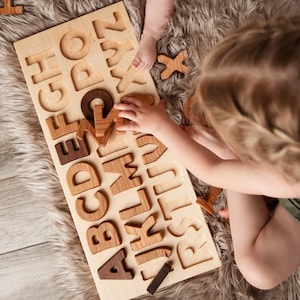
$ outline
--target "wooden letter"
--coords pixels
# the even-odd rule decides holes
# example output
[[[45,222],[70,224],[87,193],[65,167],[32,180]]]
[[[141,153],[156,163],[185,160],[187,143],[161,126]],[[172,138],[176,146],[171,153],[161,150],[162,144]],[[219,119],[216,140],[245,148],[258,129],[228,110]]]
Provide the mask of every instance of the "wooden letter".
[[[119,118],[118,116],[119,110],[118,110],[113,107],[108,114],[106,118],[103,118],[102,109],[102,105],[95,105],[94,108],[94,117],[96,136],[99,137],[106,137],[106,141],[112,128],[110,127],[112,126],[114,122],[120,122],[120,124],[123,120],[123,118]]]
[[[125,263],[124,261],[126,257],[126,252],[125,248],[124,248],[120,250],[106,262],[98,269],[98,274],[100,279],[109,279],[113,280],[116,279],[120,280],[127,279],[133,279],[133,272],[130,270],[126,269]]]
[[[83,138],[82,140],[76,138],[76,142],[74,139],[70,139],[65,142],[65,148],[63,143],[62,142],[55,145],[55,148],[59,159],[61,164],[63,165],[75,160],[88,156],[90,153],[88,146]]]
[[[167,263],[165,263],[162,268],[161,268],[159,272],[150,284],[147,289],[148,292],[153,295],[158,288],[161,284],[162,282],[172,269],[171,265]]]
[[[116,180],[111,186],[111,190],[114,195],[134,187],[141,185],[141,179],[139,176],[133,177],[133,175],[136,171],[138,167],[130,167],[129,164],[133,162],[133,157],[130,153],[115,159],[114,160],[103,163],[103,168],[105,172],[109,172],[116,173],[120,174],[118,178]]]
[[[94,254],[102,251],[108,249],[118,246],[121,244],[121,239],[117,228],[115,224],[111,222],[103,222],[97,227],[90,227],[87,231],[86,236],[87,234],[87,239],[91,253]]]
[[[209,186],[207,193],[205,197],[205,198],[198,197],[197,199],[197,203],[207,212],[212,215],[214,214],[214,208],[213,206],[219,194],[221,193],[222,189],[217,187]]]
[[[102,117],[105,118],[108,114],[112,108],[114,104],[114,102],[110,94],[107,92],[101,89],[93,89],[85,94],[82,99],[81,104],[81,108],[82,112],[87,119],[91,121],[94,121],[94,115],[91,103],[92,103],[92,101],[96,99],[100,99],[102,102],[103,111],[102,112]]]
[[[159,242],[162,241],[163,237],[163,233],[164,232],[160,231],[150,234],[149,232],[154,225],[156,224],[156,220],[157,220],[155,215],[151,215],[139,226],[135,224],[125,224],[125,228],[128,234],[129,233],[130,234],[139,236],[139,238],[131,242],[130,243],[133,251],[137,251],[144,248],[148,246]]]
[[[4,15],[8,15],[21,14],[23,13],[23,6],[12,6],[12,0],[4,0],[4,7],[2,8],[0,8],[0,14]]]
[[[162,54],[157,57],[158,61],[159,62],[166,65],[166,69],[161,73],[161,79],[164,80],[168,79],[175,71],[185,74],[188,72],[188,67],[185,65],[183,63],[184,60],[186,55],[186,52],[187,51],[183,50],[182,51],[178,53],[176,57],[173,59]]]
[[[73,196],[93,188],[100,186],[101,182],[100,181],[99,176],[93,166],[86,162],[79,162],[70,167],[66,175],[67,182],[71,193]],[[85,179],[79,178],[80,173],[85,173],[84,175],[87,173],[89,177],[88,179],[84,178]]]
[[[156,138],[154,136],[150,135],[144,135],[136,139],[136,144],[137,142],[138,147],[140,147],[151,144],[156,146],[154,150],[145,154],[142,155],[144,164],[148,164],[158,160],[163,154],[167,149],[167,147]]]
[[[76,137],[79,139],[83,139],[86,133],[87,133],[91,136],[98,146],[102,145],[103,143],[103,138],[97,138],[95,135],[95,129],[87,119],[81,119],[79,125],[78,130],[76,134]]]
[[[76,211],[79,216],[84,220],[89,221],[91,222],[100,220],[106,213],[108,209],[109,203],[108,199],[106,195],[100,191],[99,191],[95,193],[94,197],[98,200],[99,204],[98,208],[96,210],[92,211],[88,211],[88,210],[85,205],[85,199],[80,198],[76,199]]]
[[[58,138],[73,132],[77,131],[78,127],[78,121],[73,122],[68,124],[66,122],[65,116],[64,114],[60,114],[55,117],[47,117],[46,122],[52,138],[54,140]]]

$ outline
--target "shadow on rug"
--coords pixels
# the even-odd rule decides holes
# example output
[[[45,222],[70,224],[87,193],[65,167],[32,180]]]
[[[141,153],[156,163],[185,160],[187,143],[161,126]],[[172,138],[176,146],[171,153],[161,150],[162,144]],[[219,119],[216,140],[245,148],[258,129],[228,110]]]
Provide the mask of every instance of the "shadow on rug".
[[[57,285],[63,287],[64,294],[57,297],[63,299],[99,299],[98,295],[71,218],[40,127],[13,46],[13,42],[53,26],[90,12],[117,1],[101,0],[44,0],[38,1],[29,0],[25,1],[16,1],[15,5],[25,5],[25,15],[0,16],[0,57],[1,65],[0,74],[1,106],[1,125],[5,127],[19,158],[19,173],[29,188],[35,193],[45,195],[44,204],[49,209],[49,216],[57,228],[59,240],[53,241],[53,250],[59,257],[61,271],[57,276]],[[277,15],[291,15],[300,13],[300,2],[296,0],[267,1],[257,0],[248,1],[232,0],[189,0],[181,1],[177,0],[175,8],[175,13],[164,36],[158,44],[159,52],[173,57],[181,50],[186,48],[188,55],[187,63],[191,69],[190,73],[185,77],[180,74],[175,74],[166,81],[161,81],[159,76],[164,66],[156,64],[151,72],[161,97],[166,99],[168,104],[167,109],[171,117],[179,124],[185,122],[182,111],[182,103],[191,93],[193,86],[192,82],[199,72],[198,68],[205,55],[214,44],[229,32],[250,19],[259,18],[265,19]],[[205,215],[215,241],[222,261],[222,267],[213,272],[190,279],[159,291],[154,296],[146,295],[138,299],[272,299],[293,300],[300,299],[300,273],[296,272],[283,284],[270,291],[260,291],[250,286],[243,278],[239,272],[234,261],[228,222],[216,216]],[[145,0],[124,0],[134,29],[139,39],[143,19]],[[194,187],[198,195],[204,195],[207,189],[206,185],[192,177]],[[226,204],[226,197],[223,192],[216,203],[216,210]]]

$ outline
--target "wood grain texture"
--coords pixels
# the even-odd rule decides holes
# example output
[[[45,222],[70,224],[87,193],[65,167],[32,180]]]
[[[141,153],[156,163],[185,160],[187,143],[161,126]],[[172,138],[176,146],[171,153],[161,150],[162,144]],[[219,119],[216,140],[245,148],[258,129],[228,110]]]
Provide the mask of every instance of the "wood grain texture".
[[[54,227],[51,222],[46,210],[41,204],[41,200],[35,195],[28,190],[18,176],[18,172],[16,164],[16,155],[11,146],[10,141],[2,126],[0,126],[0,229],[0,299],[19,300],[21,294],[23,299],[34,299],[43,298],[51,300],[57,299],[59,288],[56,284],[54,278],[58,271],[58,258],[54,252],[52,242],[56,236],[56,232]]]
[[[0,15],[8,15],[23,14],[24,10],[23,6],[13,6],[12,0],[4,0],[4,6],[0,8]]]
[[[157,60],[161,63],[165,65],[165,69],[162,71],[161,76],[160,76],[162,80],[166,80],[167,79],[175,72],[186,74],[188,73],[189,69],[184,63],[184,60],[186,56],[186,50],[182,50],[177,54],[175,58],[172,58],[165,55],[164,54],[158,55]]]
[[[123,3],[119,2],[99,10],[13,43],[54,164],[92,274],[101,299],[128,299],[145,294],[150,279],[154,277],[158,266],[169,256],[173,263],[174,271],[160,286],[166,286],[216,268],[221,264],[217,252],[200,207],[196,203],[196,196],[187,172],[170,150],[152,136],[135,132],[127,132],[121,136],[115,133],[114,124],[118,119],[118,112],[111,103],[120,102],[125,95],[132,95],[151,105],[156,105],[161,100],[149,72],[131,69],[132,57],[139,46]],[[133,272],[133,278],[129,282],[110,280],[100,280],[98,270],[119,250],[124,248],[129,253],[124,259]],[[188,242],[196,240],[199,235],[205,236],[205,246],[212,253],[213,259],[197,263],[198,256],[193,256],[191,265]],[[168,231],[167,227],[171,222],[176,227],[187,214],[199,219],[201,225],[194,230]],[[73,142],[77,138],[85,145],[89,151],[76,152]],[[104,192],[107,198],[101,205],[95,196],[99,191]],[[175,251],[180,246],[181,252]],[[77,131],[72,132],[78,126]]]

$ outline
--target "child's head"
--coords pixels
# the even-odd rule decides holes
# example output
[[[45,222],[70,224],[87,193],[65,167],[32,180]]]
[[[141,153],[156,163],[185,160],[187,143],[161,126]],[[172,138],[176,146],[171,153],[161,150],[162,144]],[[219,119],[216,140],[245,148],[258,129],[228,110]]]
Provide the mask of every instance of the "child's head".
[[[189,104],[190,109],[188,115],[192,123],[196,124],[200,122],[204,113],[206,117],[224,141],[242,160],[273,166],[282,174],[300,181],[300,40],[300,16],[287,19],[278,18],[265,23],[261,22],[253,23],[242,28],[219,43],[211,52],[204,61],[201,75],[196,91]]]

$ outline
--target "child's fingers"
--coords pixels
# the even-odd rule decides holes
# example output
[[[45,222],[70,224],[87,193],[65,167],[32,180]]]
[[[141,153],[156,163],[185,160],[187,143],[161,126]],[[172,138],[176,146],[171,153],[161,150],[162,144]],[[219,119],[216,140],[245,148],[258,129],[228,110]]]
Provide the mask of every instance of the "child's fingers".
[[[129,96],[125,96],[121,98],[121,102],[125,103],[126,104],[132,104],[138,107],[142,106],[143,104],[143,102],[137,98],[135,97]]]
[[[136,121],[136,113],[132,111],[124,110],[125,111],[120,111],[118,114],[119,117],[133,121]]]
[[[129,110],[133,111],[133,109],[132,105],[131,105],[128,103],[117,103],[113,105],[115,106],[114,107],[119,110],[122,111]]]
[[[138,131],[139,129],[139,127],[135,122],[131,121],[126,121],[126,123],[121,125],[117,125],[116,128],[117,130],[124,131]]]

